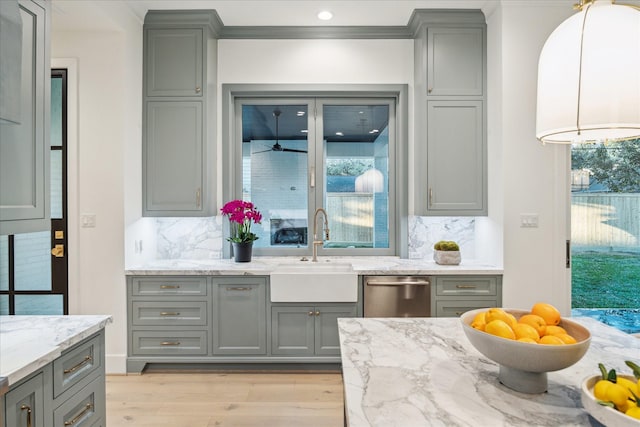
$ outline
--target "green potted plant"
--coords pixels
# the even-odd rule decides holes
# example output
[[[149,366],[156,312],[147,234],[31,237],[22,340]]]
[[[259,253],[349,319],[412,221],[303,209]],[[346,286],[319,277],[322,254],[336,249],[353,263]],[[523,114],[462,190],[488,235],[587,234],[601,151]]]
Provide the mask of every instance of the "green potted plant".
[[[250,230],[253,223],[260,224],[262,217],[261,213],[257,210],[253,203],[240,200],[232,200],[224,205],[221,209],[222,215],[228,217],[230,224],[230,236],[226,240],[232,243],[235,262],[251,262],[253,241],[257,240],[259,237]]]
[[[434,259],[437,264],[446,265],[457,265],[461,263],[461,258],[459,246],[456,242],[452,241],[446,241],[442,240],[434,244]]]

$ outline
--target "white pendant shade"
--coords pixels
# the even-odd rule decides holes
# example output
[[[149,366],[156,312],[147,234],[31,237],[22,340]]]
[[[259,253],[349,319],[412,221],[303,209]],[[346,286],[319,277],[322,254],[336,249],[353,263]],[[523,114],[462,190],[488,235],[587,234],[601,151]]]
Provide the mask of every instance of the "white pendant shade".
[[[537,110],[536,137],[544,143],[571,143],[620,139],[640,138],[640,11],[628,6],[611,4],[607,1],[596,1],[562,23],[548,38],[541,52],[538,69]]]

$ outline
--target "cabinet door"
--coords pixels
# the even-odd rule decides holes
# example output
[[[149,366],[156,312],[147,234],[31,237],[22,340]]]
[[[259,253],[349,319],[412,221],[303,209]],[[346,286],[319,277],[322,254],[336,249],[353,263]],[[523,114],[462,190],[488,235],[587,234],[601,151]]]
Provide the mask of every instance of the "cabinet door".
[[[484,71],[484,32],[482,28],[436,28],[428,28],[427,37],[427,48],[428,52],[427,67],[427,91],[429,96],[451,95],[478,96],[483,95]]]
[[[315,310],[313,306],[272,306],[272,355],[293,355],[298,356],[303,355],[310,356],[314,354],[314,336]]]
[[[6,418],[5,422],[7,427],[45,427],[44,400],[44,373],[41,372],[32,378],[18,386],[10,390],[5,396],[6,414]]]
[[[146,33],[145,63],[146,87],[146,96],[202,96],[203,80],[203,33],[201,29],[148,29]]]
[[[266,316],[266,279],[260,278],[214,278],[213,338],[213,354],[266,354],[267,321]]]
[[[426,195],[428,213],[434,215],[486,215],[486,152],[484,138],[482,101],[427,101],[427,182]]]
[[[315,355],[331,356],[340,355],[340,347],[337,318],[356,317],[356,305],[351,305],[347,306],[337,306],[333,307],[325,306],[317,306],[315,310]]]
[[[198,101],[170,102],[147,102],[147,112],[146,133],[143,143],[143,160],[144,216],[190,216],[202,212],[203,164],[202,103]]]
[[[0,234],[11,234],[46,230],[50,228],[49,215],[49,121],[50,83],[48,45],[49,44],[48,29],[47,3],[39,4],[29,1],[21,1],[19,5],[23,31],[22,42],[21,110],[20,123],[5,123],[0,126],[0,219]]]

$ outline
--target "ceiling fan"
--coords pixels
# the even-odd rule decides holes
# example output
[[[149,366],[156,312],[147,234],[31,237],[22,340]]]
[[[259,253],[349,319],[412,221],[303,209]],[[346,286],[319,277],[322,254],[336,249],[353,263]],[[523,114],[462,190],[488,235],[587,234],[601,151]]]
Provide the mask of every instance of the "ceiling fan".
[[[279,144],[279,117],[282,111],[277,108],[273,112],[276,122],[275,126],[276,134],[276,141],[274,145],[268,149],[262,151],[258,151],[251,154],[256,154],[260,153],[273,151],[280,152],[286,152],[305,153],[308,151],[304,150],[286,148]]]

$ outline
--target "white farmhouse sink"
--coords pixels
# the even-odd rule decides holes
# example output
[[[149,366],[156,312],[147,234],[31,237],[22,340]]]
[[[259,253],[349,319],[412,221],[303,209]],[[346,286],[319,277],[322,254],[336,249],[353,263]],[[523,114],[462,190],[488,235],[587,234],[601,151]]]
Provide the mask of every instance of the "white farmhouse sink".
[[[270,275],[271,302],[357,302],[357,275],[350,263],[330,262],[316,262],[318,263],[300,261],[299,263],[280,264]]]

